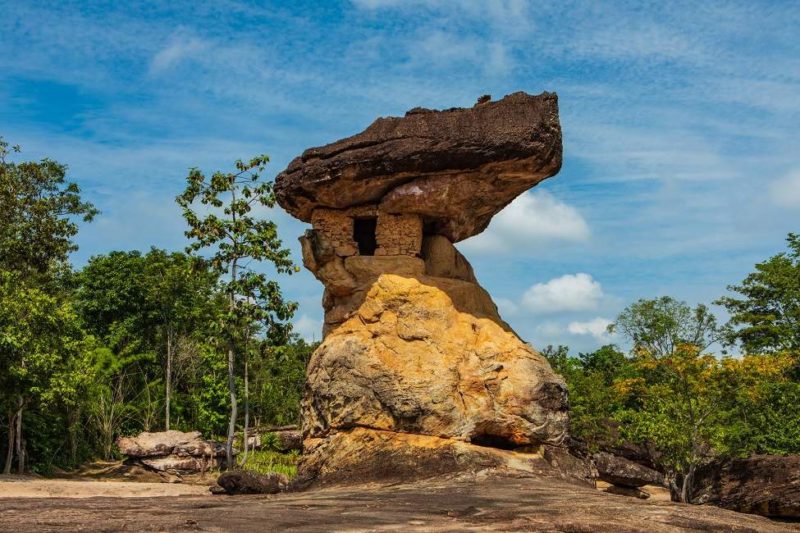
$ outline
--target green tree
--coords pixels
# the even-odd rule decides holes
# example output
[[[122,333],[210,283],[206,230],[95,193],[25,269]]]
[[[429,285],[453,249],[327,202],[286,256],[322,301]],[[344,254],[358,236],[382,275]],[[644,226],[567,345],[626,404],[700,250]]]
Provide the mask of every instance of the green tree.
[[[632,377],[635,372],[630,361],[614,345],[606,345],[592,353],[582,353],[575,357],[570,357],[566,345],[555,348],[549,346],[541,352],[549,361],[554,370],[565,378],[569,392],[571,435],[583,440],[591,451],[597,451],[606,446],[614,446],[619,438],[618,424],[615,419],[617,413],[621,411],[631,399],[619,393],[614,385],[617,381]]]
[[[155,248],[143,256],[139,251],[117,252],[92,257],[76,277],[78,281],[77,298],[88,330],[97,336],[126,366],[114,365],[116,374],[105,377],[115,383],[114,388],[106,391],[104,402],[108,409],[107,413],[120,412],[108,398],[114,397],[118,403],[128,404],[136,409],[126,412],[141,422],[141,429],[150,430],[162,419],[168,430],[171,425],[174,390],[182,388],[189,356],[197,354],[193,344],[210,335],[209,326],[221,307],[221,296],[217,290],[217,276],[205,261],[180,253],[170,253]],[[104,442],[111,438],[104,432]],[[163,408],[163,417],[157,414]],[[95,415],[95,422],[102,420]],[[106,429],[112,427],[104,423]]]
[[[745,454],[752,449],[744,438],[743,415],[759,404],[758,397],[764,385],[783,378],[790,364],[789,360],[775,357],[753,356],[738,359],[727,357],[720,359],[712,355],[701,353],[695,345],[682,344],[666,357],[654,357],[640,350],[635,357],[635,363],[641,370],[641,375],[658,376],[658,381],[639,378],[617,382],[617,389],[623,394],[636,394],[641,400],[641,408],[621,411],[618,415],[626,436],[635,441],[646,441],[654,443],[659,451],[661,464],[673,473],[672,481],[681,501],[690,503],[696,469],[703,463],[714,458]]]
[[[267,279],[266,275],[253,269],[256,264],[267,261],[279,273],[291,273],[298,270],[278,236],[276,224],[271,220],[254,217],[253,208],[274,208],[275,200],[271,182],[261,180],[261,176],[269,157],[259,156],[247,162],[237,161],[235,171],[230,173],[216,172],[209,179],[198,169],[192,169],[187,178],[187,188],[177,199],[189,228],[185,235],[194,241],[187,250],[195,253],[205,249],[210,254],[209,261],[218,274],[226,277],[222,288],[228,299],[228,311],[222,322],[220,331],[227,346],[228,382],[230,410],[226,447],[227,465],[233,465],[233,445],[237,416],[236,356],[246,354],[254,322],[261,325],[267,338],[286,337],[290,328],[289,321],[297,305],[284,300],[277,282]],[[201,211],[196,210],[197,201],[203,206]]]
[[[255,422],[256,426],[264,424],[281,425],[296,424],[300,423],[300,408],[305,382],[305,371],[310,357],[318,343],[306,343],[303,339],[293,338],[289,343],[276,346],[271,343],[262,343],[260,350],[260,357],[256,359],[253,371],[253,396],[255,400],[255,407],[258,417]]]
[[[8,416],[8,445],[4,471],[9,474],[13,460],[16,455],[18,474],[26,470],[27,456],[23,428],[23,415],[26,407],[39,400],[51,389],[51,381],[63,364],[80,349],[83,336],[77,316],[70,304],[35,287],[30,287],[22,283],[13,273],[0,271],[0,365],[3,369],[2,378],[2,393]]]
[[[192,332],[200,329],[212,319],[214,294],[217,277],[215,273],[209,270],[202,260],[179,253],[168,253],[162,250],[152,249],[145,258],[146,303],[150,316],[150,322],[156,324],[156,333],[160,340],[159,344],[163,347],[165,364],[164,373],[164,425],[166,430],[170,430],[170,418],[173,382],[175,352],[180,342],[186,339]]]
[[[738,285],[731,285],[727,288],[742,297],[727,296],[720,298],[716,303],[726,307],[731,316],[730,323],[735,329],[727,338],[732,342],[740,341],[746,353],[759,353],[789,351],[800,351],[800,235],[790,232],[787,238],[789,250],[755,265],[755,271],[751,273]]]
[[[27,278],[34,273],[47,273],[53,269],[54,263],[65,262],[69,253],[77,249],[72,239],[77,233],[76,216],[88,222],[98,213],[92,204],[81,200],[78,184],[66,181],[66,166],[49,159],[17,163],[7,160],[10,153],[7,143],[0,136],[0,212],[2,216],[0,223],[0,268],[18,272]],[[19,147],[15,146],[12,150],[19,153]]]
[[[640,300],[626,308],[619,316],[611,329],[622,333],[633,345],[633,360],[636,372],[632,377],[615,381],[614,386],[621,395],[639,399],[640,405],[616,413],[629,439],[654,442],[662,454],[662,464],[673,472],[673,481],[680,481],[680,487],[676,487],[681,501],[690,502],[695,471],[699,465],[715,456],[736,454],[741,451],[741,444],[731,435],[742,432],[735,427],[743,405],[735,399],[747,398],[750,408],[758,385],[784,372],[786,366],[776,358],[773,364],[747,365],[753,360],[720,359],[706,353],[707,348],[722,337],[723,332],[714,317],[703,304],[693,308],[669,296],[652,300]]]
[[[82,201],[78,185],[66,180],[66,167],[49,159],[16,163],[9,158],[11,152],[21,151],[17,145],[10,150],[7,142],[0,138],[0,274],[0,297],[2,301],[0,323],[0,359],[5,370],[0,398],[9,415],[7,462],[4,469],[8,470],[15,454],[19,472],[26,467],[26,453],[23,436],[23,413],[27,405],[40,395],[43,386],[67,355],[71,346],[83,337],[76,316],[61,291],[60,275],[64,272],[68,254],[77,248],[72,239],[78,232],[77,218],[88,222],[98,213],[92,204]]]
[[[723,333],[717,323],[716,318],[705,305],[699,304],[693,309],[685,303],[668,296],[655,299],[641,299],[625,308],[614,323],[609,326],[609,332],[619,332],[632,343],[635,351],[645,351],[652,357],[665,357],[674,353],[678,346],[686,344],[695,346],[702,352],[722,338]]]

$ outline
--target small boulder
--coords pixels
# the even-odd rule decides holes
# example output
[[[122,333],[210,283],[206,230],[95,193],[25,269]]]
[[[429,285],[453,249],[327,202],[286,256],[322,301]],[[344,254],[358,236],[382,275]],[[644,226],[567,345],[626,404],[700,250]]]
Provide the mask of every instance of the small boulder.
[[[664,485],[664,479],[663,474],[627,459],[604,452],[595,453],[593,458],[598,474],[599,479],[620,487],[631,487],[635,488],[650,484],[655,485]]]
[[[128,456],[128,464],[136,464],[158,472],[176,471],[181,472],[204,472],[211,468],[215,468],[224,464],[225,449],[223,445],[216,442],[203,439],[200,432],[182,432],[173,430],[164,432],[144,432],[132,437],[121,437],[117,439],[117,444],[122,454]]]
[[[225,494],[233,495],[250,494],[275,494],[285,489],[288,484],[288,478],[284,475],[275,473],[263,474],[245,470],[235,470],[223,473],[217,480],[217,484],[221,487]],[[211,492],[215,494],[220,492],[212,489]]]
[[[650,494],[645,491],[635,487],[630,487],[611,485],[604,489],[604,492],[611,494],[624,496],[629,497],[634,497],[640,499],[646,499],[650,498]]]

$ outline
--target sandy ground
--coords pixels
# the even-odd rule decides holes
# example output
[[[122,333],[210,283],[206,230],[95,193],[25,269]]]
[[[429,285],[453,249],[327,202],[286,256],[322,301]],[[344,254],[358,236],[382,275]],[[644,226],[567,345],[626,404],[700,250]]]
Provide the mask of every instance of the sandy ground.
[[[181,484],[111,481],[47,479],[23,476],[0,476],[0,499],[15,498],[89,498],[102,497],[125,498],[181,496],[188,495],[209,495],[208,486]]]
[[[419,482],[396,486],[365,485],[268,496],[244,496],[176,495],[174,491],[199,489],[189,486],[164,485],[153,489],[169,492],[161,497],[106,497],[82,498],[45,497],[0,497],[0,531],[26,532],[78,531],[275,531],[343,532],[390,531],[518,531],[629,532],[725,531],[762,532],[800,531],[800,524],[784,523],[707,506],[694,506],[611,495],[592,488],[570,484],[557,478],[468,478]],[[58,482],[65,489],[77,490],[83,484],[98,488],[102,485],[116,486],[120,483]],[[2,482],[4,491],[25,486],[26,482]],[[33,481],[37,484],[48,484],[52,481]]]

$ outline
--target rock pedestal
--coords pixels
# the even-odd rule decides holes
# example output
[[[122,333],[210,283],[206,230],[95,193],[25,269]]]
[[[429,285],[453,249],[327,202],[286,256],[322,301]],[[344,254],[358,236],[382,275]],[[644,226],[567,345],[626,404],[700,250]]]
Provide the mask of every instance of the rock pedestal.
[[[568,432],[568,402],[564,383],[541,355],[521,340],[501,318],[488,293],[478,283],[471,267],[452,243],[481,232],[496,213],[525,190],[557,172],[561,164],[561,139],[556,95],[515,93],[497,102],[481,102],[473,108],[438,111],[415,109],[402,118],[379,119],[362,133],[324,147],[308,150],[275,179],[278,202],[294,216],[313,224],[301,239],[304,265],[325,285],[323,304],[325,311],[324,340],[309,362],[303,407],[305,456],[300,475],[315,481],[355,478],[346,474],[358,472],[358,479],[397,477],[399,470],[420,476],[485,468],[537,469],[547,464],[571,462],[557,452]]]

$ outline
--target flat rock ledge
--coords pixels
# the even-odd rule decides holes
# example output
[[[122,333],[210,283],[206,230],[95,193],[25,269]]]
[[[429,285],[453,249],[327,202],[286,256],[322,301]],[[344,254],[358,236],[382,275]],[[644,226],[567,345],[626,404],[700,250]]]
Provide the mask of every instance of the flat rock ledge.
[[[604,533],[709,531],[774,533],[800,530],[800,524],[776,522],[760,516],[742,514],[720,508],[643,500],[610,494],[565,480],[532,475],[512,477],[477,472],[447,479],[427,480],[398,486],[367,484],[303,492],[221,498],[216,496],[187,496],[176,498],[0,499],[0,530],[49,532],[72,531],[259,531],[338,532],[395,531],[413,532],[514,531]]]

